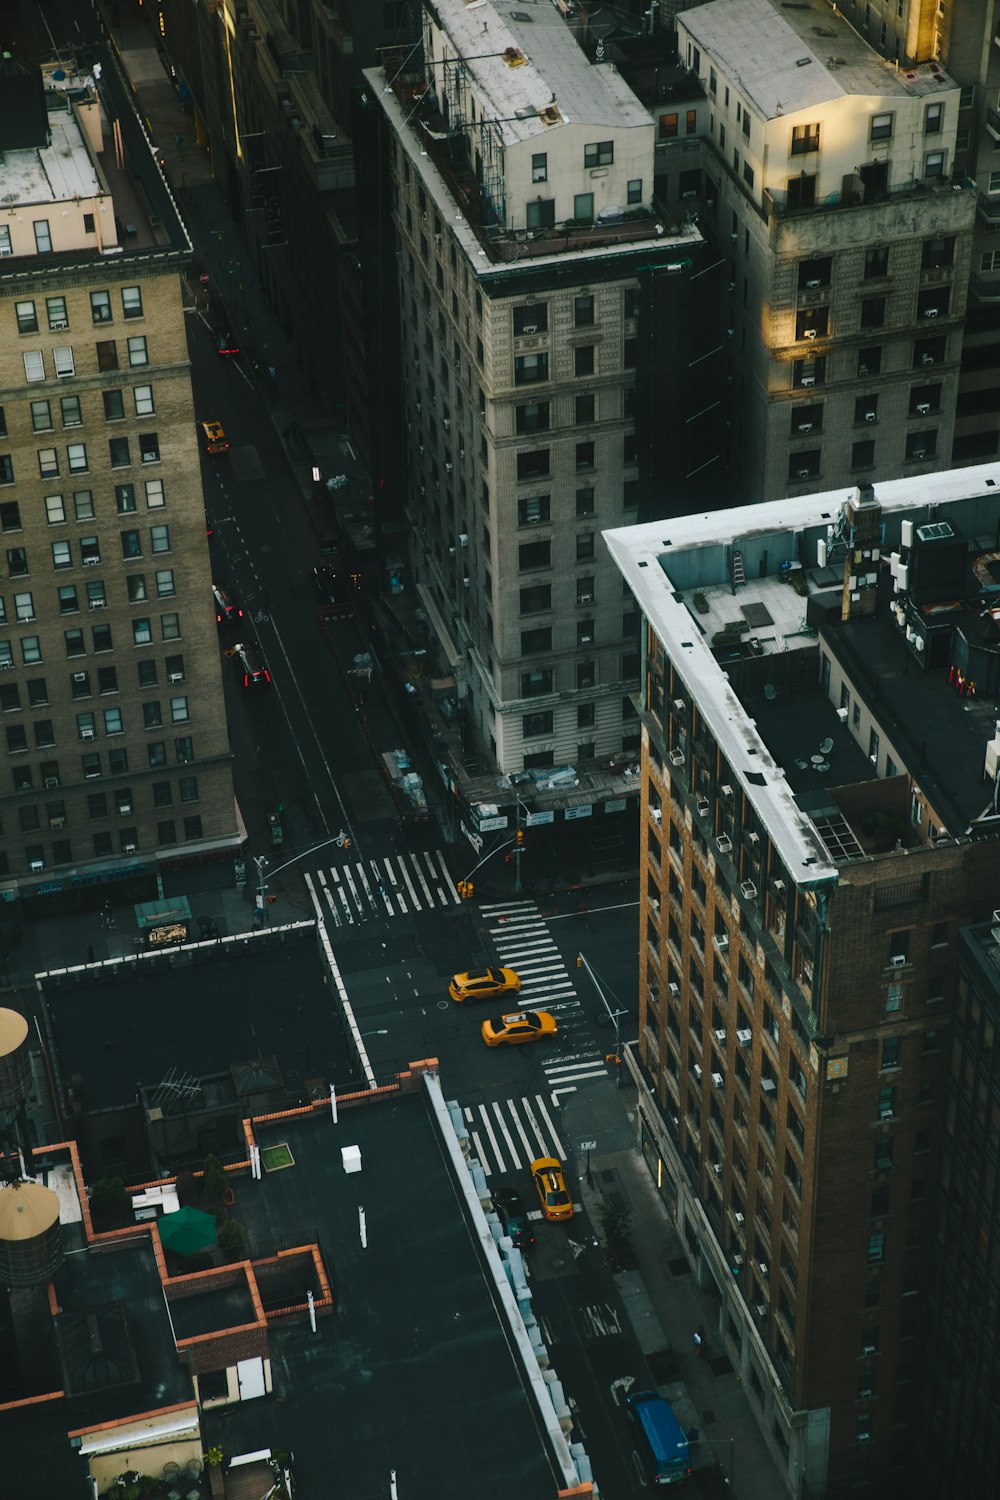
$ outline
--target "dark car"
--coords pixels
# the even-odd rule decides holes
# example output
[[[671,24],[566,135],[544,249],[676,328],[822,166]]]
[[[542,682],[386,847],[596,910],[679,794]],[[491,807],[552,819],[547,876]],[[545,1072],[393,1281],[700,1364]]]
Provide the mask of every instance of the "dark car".
[[[231,591],[213,582],[212,590],[216,611],[217,623],[220,624],[236,622],[243,617],[243,610],[238,604]]]
[[[216,331],[215,336],[216,351],[220,357],[233,357],[240,353],[239,343],[229,331]]]
[[[349,583],[345,585],[338,573],[330,566],[322,565],[313,569],[313,581],[325,613],[336,615],[348,615],[353,613],[352,590]]]
[[[234,657],[242,676],[242,685],[246,688],[257,688],[270,685],[271,677],[264,660],[260,647],[255,643],[239,643],[234,648]]]
[[[494,1207],[501,1220],[505,1232],[511,1239],[515,1247],[525,1249],[534,1244],[534,1237],[527,1218],[527,1211],[520,1193],[511,1185],[503,1183],[497,1185],[492,1191],[492,1199]]]

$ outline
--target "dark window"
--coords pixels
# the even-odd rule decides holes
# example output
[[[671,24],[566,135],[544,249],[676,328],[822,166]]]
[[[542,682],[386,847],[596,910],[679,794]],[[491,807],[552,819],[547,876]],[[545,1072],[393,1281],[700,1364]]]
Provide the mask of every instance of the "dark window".
[[[880,373],[882,353],[881,346],[863,346],[858,352],[858,376],[875,375]]]
[[[105,420],[116,420],[125,418],[124,399],[123,392],[119,390],[107,390],[102,392]]]
[[[921,270],[940,269],[951,266],[954,261],[955,237],[938,237],[925,240],[922,247],[921,264]]]
[[[519,405],[515,408],[516,430],[518,434],[522,434],[548,430],[550,426],[550,404],[546,402]]]
[[[551,710],[534,712],[524,716],[522,722],[522,732],[525,739],[553,733],[553,714]]]
[[[8,531],[21,529],[21,520],[18,502],[14,501],[0,503],[0,529]]]
[[[787,184],[787,205],[790,209],[814,206],[815,200],[816,176],[803,173],[795,177],[789,178]]]
[[[800,262],[798,270],[798,290],[816,290],[830,286],[832,267],[832,257],[814,258]]]
[[[948,316],[950,304],[950,292],[948,288],[940,286],[925,289],[918,293],[917,302],[917,315],[922,319],[931,319]]]
[[[551,566],[551,544],[549,540],[542,541],[521,543],[519,547],[519,570],[524,571],[531,569]]]
[[[577,470],[589,469],[594,467],[595,457],[595,445],[593,440],[576,444],[575,457],[575,465]]]
[[[852,447],[851,468],[869,468],[874,466],[875,460],[875,440],[863,440],[854,443]]]
[[[515,385],[543,382],[548,380],[548,354],[544,353],[519,355],[515,359]]]
[[[870,279],[882,278],[888,275],[889,261],[889,248],[886,244],[881,246],[870,246],[865,250],[864,263],[864,279]]]
[[[591,561],[595,555],[595,534],[591,532],[577,534],[576,541],[576,561]]]
[[[520,589],[520,613],[523,615],[545,611],[551,608],[551,584],[539,584]]]
[[[595,496],[596,492],[593,487],[576,490],[576,514],[577,518],[592,516],[595,511]]]
[[[574,327],[592,326],[595,321],[595,296],[587,294],[574,297]]]
[[[99,341],[96,345],[99,371],[105,371],[119,369],[117,346],[115,340]]]
[[[548,448],[517,453],[517,480],[531,479],[548,476],[550,469],[550,454]]]
[[[861,328],[880,327],[884,325],[886,299],[882,297],[866,297],[861,300],[860,323]]]
[[[574,351],[574,361],[575,375],[579,377],[593,374],[595,369],[595,346],[591,345],[578,346]]]
[[[936,455],[937,439],[937,433],[936,429],[911,432],[907,434],[905,457],[907,461],[919,462],[932,458]]]
[[[913,363],[915,367],[927,367],[944,361],[945,355],[946,342],[944,337],[916,339],[914,345],[914,356]]]
[[[575,399],[575,425],[591,424],[595,419],[595,397],[594,392],[582,395],[578,395]]]
[[[553,227],[555,223],[555,201],[538,198],[533,201],[529,201],[526,206],[526,228],[531,229],[540,229]]]
[[[540,696],[550,693],[553,689],[553,673],[552,668],[539,669],[521,674],[521,697]]]
[[[545,627],[521,632],[521,654],[525,655],[551,651],[552,641],[552,633],[551,628]]]
[[[817,478],[820,473],[821,449],[812,449],[790,454],[788,462],[788,476],[790,481],[801,482]]]

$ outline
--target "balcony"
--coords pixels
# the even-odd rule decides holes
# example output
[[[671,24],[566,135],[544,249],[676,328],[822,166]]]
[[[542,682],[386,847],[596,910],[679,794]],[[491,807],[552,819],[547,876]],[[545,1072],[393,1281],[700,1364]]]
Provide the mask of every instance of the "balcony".
[[[992,226],[1000,225],[1000,195],[992,196],[979,192],[977,203],[977,211],[981,220]]]
[[[876,203],[915,200],[971,188],[972,184],[967,181],[958,183],[946,178],[925,180],[916,179],[888,188],[866,192],[859,180],[856,192],[836,191],[825,198],[810,204],[789,206],[786,202],[777,198],[766,188],[763,192],[764,211],[767,217],[783,218],[851,208],[861,205],[869,206]],[[1000,221],[1000,198],[997,202],[997,216]]]
[[[1000,112],[995,109],[990,109],[987,114],[984,122],[987,130],[996,142],[1000,142]]]
[[[971,277],[971,288],[976,298],[981,302],[994,301],[1000,301],[1000,271],[991,275],[986,275],[979,273],[973,273]]]

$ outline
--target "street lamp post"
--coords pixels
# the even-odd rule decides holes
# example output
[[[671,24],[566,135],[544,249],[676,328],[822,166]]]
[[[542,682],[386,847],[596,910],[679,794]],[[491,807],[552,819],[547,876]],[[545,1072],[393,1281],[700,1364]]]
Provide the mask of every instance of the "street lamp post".
[[[268,925],[267,908],[267,892],[268,880],[265,873],[270,863],[264,855],[254,856],[258,884],[256,902],[261,925]],[[320,849],[332,844],[342,848],[349,848],[351,840],[342,829],[337,835],[313,845],[271,871],[271,879],[288,867]]]
[[[621,1088],[620,1025],[621,1018],[629,1014],[628,1010],[623,1008],[612,1009],[595,972],[583,954],[577,953],[577,966],[585,969],[598,994],[610,1021],[614,1027],[616,1072],[615,1076],[616,1088]]]
[[[731,1490],[734,1482],[734,1452],[735,1438],[730,1438],[713,1440],[699,1436],[698,1441],[713,1447],[729,1445],[729,1465],[728,1484]]]

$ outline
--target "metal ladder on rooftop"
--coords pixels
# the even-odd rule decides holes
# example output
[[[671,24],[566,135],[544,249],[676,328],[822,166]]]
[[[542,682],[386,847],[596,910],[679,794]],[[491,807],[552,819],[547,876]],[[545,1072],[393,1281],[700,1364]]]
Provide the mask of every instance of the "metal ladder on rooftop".
[[[735,592],[737,586],[746,582],[742,554],[740,551],[734,551],[732,562],[732,577],[733,591]]]

